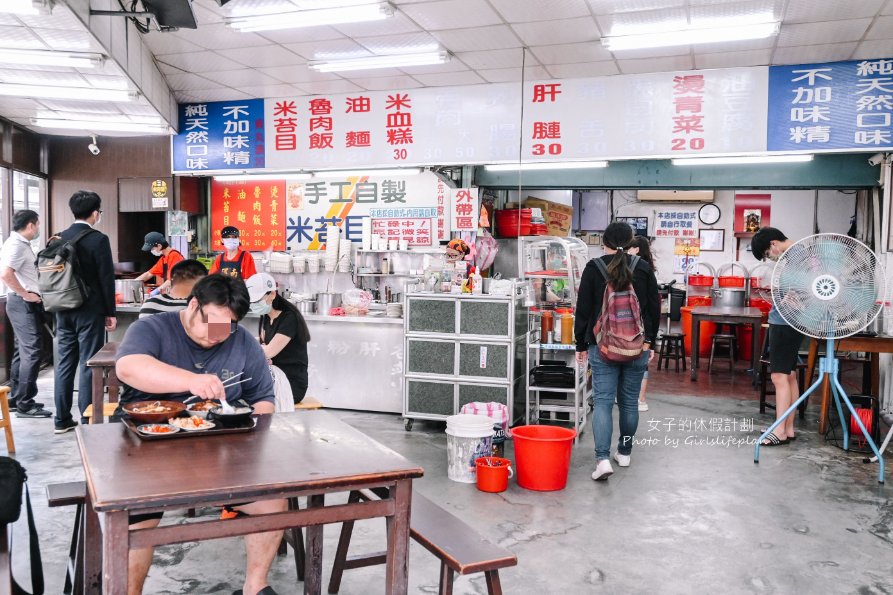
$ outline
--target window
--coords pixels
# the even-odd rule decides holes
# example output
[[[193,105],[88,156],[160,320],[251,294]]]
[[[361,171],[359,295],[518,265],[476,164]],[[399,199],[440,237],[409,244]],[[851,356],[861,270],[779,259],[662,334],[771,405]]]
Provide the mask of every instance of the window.
[[[18,210],[27,209],[35,211],[39,215],[41,223],[41,237],[47,238],[43,204],[45,204],[46,192],[46,180],[42,178],[18,171],[13,171],[13,183],[12,210],[10,215]],[[41,244],[41,239],[35,239],[32,243],[32,249],[36,252],[40,250]],[[4,207],[0,203],[0,208]]]

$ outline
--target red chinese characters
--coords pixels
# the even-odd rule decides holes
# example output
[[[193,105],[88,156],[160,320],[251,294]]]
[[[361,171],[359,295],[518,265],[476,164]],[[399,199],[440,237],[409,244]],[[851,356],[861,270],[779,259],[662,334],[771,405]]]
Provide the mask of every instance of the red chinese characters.
[[[291,100],[284,100],[275,102],[273,116],[274,114],[275,147],[277,151],[293,151],[297,150],[297,111],[296,102]]]
[[[371,147],[371,132],[368,130],[350,130],[345,133],[345,148],[352,148]],[[345,100],[345,114],[358,113],[367,113],[371,112],[371,99],[366,96],[360,96],[358,97],[347,97]]]
[[[373,219],[373,234],[382,236],[389,240],[407,240],[410,246],[432,246],[432,219],[385,219]]]
[[[314,98],[309,101],[309,107],[310,117],[308,122],[309,130],[309,147],[311,150],[316,149],[334,148],[334,135],[333,131],[332,104],[327,98]]]
[[[674,109],[671,144],[671,150],[676,151],[701,151],[705,148],[703,104],[705,90],[704,75],[673,76],[673,95]]]
[[[222,249],[220,234],[223,227],[233,225],[239,228],[242,244],[246,250],[255,251],[265,250],[271,246],[275,250],[283,250],[285,246],[285,219],[279,217],[284,208],[281,199],[285,192],[285,180],[270,180],[221,182],[214,180],[211,186],[211,209],[212,243],[214,249]]]
[[[454,219],[454,227],[453,231],[476,231],[475,214],[475,205],[476,201],[470,189],[464,188],[455,190],[454,199],[454,208],[455,212]]]
[[[561,139],[561,121],[533,121],[532,137],[533,141],[555,141],[553,142],[539,142],[532,145],[531,154],[535,156],[554,155],[561,155],[563,150]],[[534,85],[532,103],[550,103],[557,104],[558,97],[561,93],[561,83],[551,83]]]
[[[408,93],[399,93],[392,95],[388,95],[385,105],[386,115],[386,140],[388,144],[394,147],[393,158],[398,161],[406,160],[408,156],[408,150],[401,146],[413,144],[413,128],[411,108],[411,99]]]

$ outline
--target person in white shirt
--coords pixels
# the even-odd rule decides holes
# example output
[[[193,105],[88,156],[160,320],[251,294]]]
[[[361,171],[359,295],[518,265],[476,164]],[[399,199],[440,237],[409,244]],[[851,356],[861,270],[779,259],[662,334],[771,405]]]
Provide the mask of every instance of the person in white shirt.
[[[53,414],[35,401],[37,390],[36,380],[39,372],[42,355],[43,308],[38,285],[38,274],[31,242],[39,237],[39,215],[31,210],[21,210],[14,213],[12,220],[13,229],[0,251],[0,278],[7,287],[7,315],[13,327],[15,337],[16,353],[12,365],[12,382],[11,405],[15,405],[17,417],[32,418],[49,418]]]

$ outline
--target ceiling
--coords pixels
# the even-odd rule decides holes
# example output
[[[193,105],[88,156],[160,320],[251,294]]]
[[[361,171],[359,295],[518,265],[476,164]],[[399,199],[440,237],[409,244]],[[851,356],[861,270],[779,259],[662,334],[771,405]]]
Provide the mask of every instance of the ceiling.
[[[893,0],[547,0],[392,0],[395,16],[375,22],[243,34],[224,25],[224,17],[240,13],[262,13],[325,4],[325,0],[232,0],[222,8],[213,0],[193,0],[198,29],[148,33],[143,38],[178,102],[191,102],[460,85],[521,81],[523,55],[526,80],[606,76],[623,74],[893,57]],[[778,35],[767,39],[654,49],[610,52],[598,40],[623,26],[715,17],[745,17],[770,11],[782,24]],[[0,45],[24,48],[102,50],[85,26],[60,6],[50,16],[20,17],[0,14]],[[454,56],[448,64],[323,74],[308,69],[310,60],[409,52],[415,47],[437,44]],[[49,84],[74,84],[104,88],[126,82],[120,69],[108,60],[100,72],[60,68],[0,68],[0,82],[40,81]],[[154,111],[148,103],[121,104],[0,98],[0,115],[27,126],[39,110],[79,111],[85,109],[140,116]]]

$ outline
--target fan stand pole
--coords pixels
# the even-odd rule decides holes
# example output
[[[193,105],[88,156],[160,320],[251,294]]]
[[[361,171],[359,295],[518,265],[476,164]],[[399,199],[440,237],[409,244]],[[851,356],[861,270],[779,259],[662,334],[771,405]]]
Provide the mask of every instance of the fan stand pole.
[[[892,425],[879,449],[879,453],[884,453],[888,445],[893,437],[893,427]],[[879,456],[868,458],[864,458],[862,462],[867,464],[875,462],[879,460]]]
[[[879,483],[884,483],[884,462],[876,445],[855,410],[846,393],[839,382],[839,361],[834,355],[834,340],[829,338],[827,342],[825,356],[820,359],[820,365],[819,376],[816,382],[805,391],[757,440],[754,451],[754,463],[759,463],[759,452],[762,441],[790,416],[805,399],[821,385],[827,374],[830,378],[831,387],[840,420],[843,427],[843,448],[848,449],[849,432],[844,421],[843,411],[840,403],[841,399],[846,405],[852,417],[856,422],[871,449],[875,454],[879,462]]]

